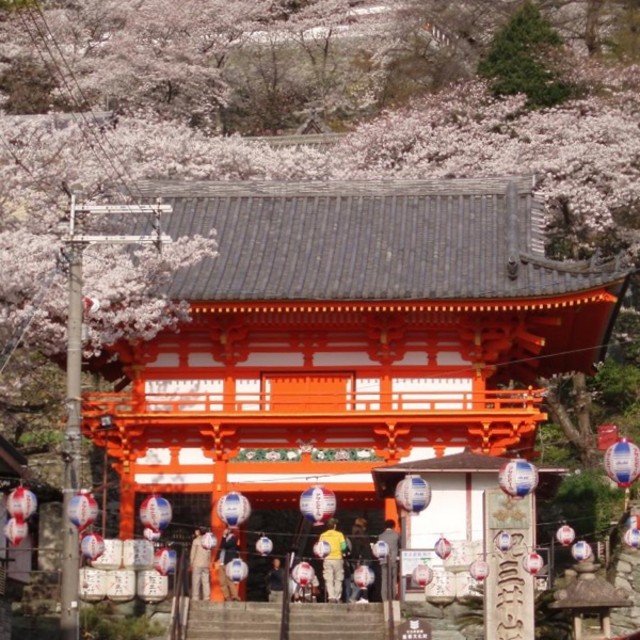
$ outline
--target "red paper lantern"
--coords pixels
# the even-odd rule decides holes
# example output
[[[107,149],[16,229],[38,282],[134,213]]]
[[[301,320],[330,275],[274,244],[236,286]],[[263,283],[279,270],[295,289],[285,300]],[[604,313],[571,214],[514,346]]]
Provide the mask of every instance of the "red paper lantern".
[[[307,562],[303,561],[294,566],[291,573],[293,579],[300,587],[304,588],[313,582],[315,576],[315,572],[312,566]]]
[[[148,540],[152,542],[158,541],[161,537],[161,532],[153,529],[149,527],[145,527],[143,531],[143,537]]]
[[[389,555],[389,547],[388,543],[383,540],[377,540],[372,546],[372,552],[375,557],[381,560],[386,559]]]
[[[331,547],[329,543],[325,540],[318,540],[313,546],[313,552],[315,556],[321,558],[325,558],[331,552]]]
[[[105,543],[103,537],[96,533],[93,533],[83,536],[81,543],[81,552],[84,557],[92,561],[100,557],[105,552]]]
[[[217,512],[222,521],[231,527],[237,527],[248,519],[251,513],[251,507],[248,499],[242,494],[238,492],[230,492],[219,499],[217,506]]]
[[[572,556],[576,561],[580,562],[584,562],[592,558],[593,554],[592,548],[585,540],[580,540],[574,544],[571,548],[571,552]]]
[[[527,461],[522,459],[513,459],[502,466],[499,472],[498,482],[500,487],[505,493],[514,498],[523,498],[530,493],[535,490],[538,483],[538,472],[535,466]]]
[[[630,528],[625,531],[623,539],[625,544],[631,548],[636,549],[640,548],[640,530],[636,528]]]
[[[538,574],[544,565],[544,560],[537,552],[532,552],[524,556],[523,561],[523,565],[526,571],[532,575]]]
[[[410,513],[419,513],[426,509],[430,503],[431,499],[431,489],[429,484],[422,477],[413,475],[407,475],[396,487],[395,494],[396,504],[403,510]]]
[[[509,551],[512,547],[512,537],[510,533],[506,531],[502,531],[496,536],[495,541],[496,546],[501,552],[505,553]]]
[[[425,587],[432,582],[433,578],[433,570],[426,565],[422,564],[418,564],[414,569],[412,573],[412,579],[415,584],[420,587]]]
[[[265,536],[261,536],[256,543],[256,551],[262,556],[266,556],[270,554],[273,550],[273,543],[269,537]]]
[[[77,527],[80,532],[95,522],[98,514],[98,505],[90,491],[80,491],[69,500],[67,515],[70,521]]]
[[[228,578],[235,583],[238,583],[245,579],[248,575],[248,567],[246,563],[239,558],[234,558],[233,560],[225,565],[225,572]]]
[[[172,518],[172,507],[168,500],[159,495],[152,494],[143,501],[140,507],[139,513],[142,524],[146,527],[150,528],[155,531],[162,531],[168,526]]]
[[[623,488],[627,488],[637,479],[640,474],[640,449],[634,444],[626,438],[623,438],[608,448],[604,457],[604,464],[605,470],[608,476],[617,483],[618,487]]]
[[[10,515],[20,521],[26,521],[30,516],[34,514],[37,508],[37,499],[34,493],[25,487],[21,486],[13,490],[8,496],[6,506]]]
[[[373,571],[370,567],[365,565],[361,565],[355,569],[353,576],[354,584],[360,589],[366,589],[375,582],[375,575]]]
[[[157,550],[154,555],[153,564],[154,569],[164,576],[175,573],[177,562],[177,555],[175,550],[166,547]]]
[[[200,538],[201,545],[204,549],[208,550],[212,550],[216,547],[218,543],[218,538],[211,532],[205,532]]]
[[[452,550],[452,546],[450,542],[442,535],[436,542],[434,546],[434,550],[437,556],[444,560],[448,558],[451,554]]]
[[[12,517],[7,522],[4,528],[4,532],[5,536],[13,546],[18,546],[28,534],[28,527],[27,523]]]
[[[489,564],[485,560],[481,559],[477,559],[470,565],[469,570],[470,573],[473,578],[481,583],[488,576],[489,572]]]
[[[301,512],[304,518],[312,522],[314,526],[319,526],[327,522],[334,514],[336,510],[337,504],[335,493],[331,490],[323,486],[315,486],[307,489],[301,494],[299,503]]]
[[[568,546],[572,544],[575,539],[575,532],[573,528],[566,524],[559,527],[556,533],[556,538],[559,543],[563,546]]]

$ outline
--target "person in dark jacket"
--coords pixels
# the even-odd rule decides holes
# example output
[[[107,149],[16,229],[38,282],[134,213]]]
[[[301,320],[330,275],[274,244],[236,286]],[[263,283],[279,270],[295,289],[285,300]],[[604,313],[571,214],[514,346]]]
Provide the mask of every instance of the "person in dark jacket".
[[[230,528],[226,528],[223,533],[220,545],[216,555],[216,565],[218,568],[219,579],[225,601],[233,600],[234,601],[240,601],[239,593],[238,591],[239,587],[238,583],[234,582],[227,576],[225,568],[232,560],[239,557],[238,539],[234,530]]]
[[[269,602],[282,602],[285,583],[284,569],[282,568],[280,559],[276,557],[273,559],[272,568],[268,573],[266,577],[266,588]]]
[[[350,537],[351,545],[350,559],[349,560],[351,567],[351,588],[349,602],[360,602],[365,603],[370,601],[369,595],[370,587],[362,589],[355,584],[354,578],[355,570],[360,566],[371,566],[373,558],[370,542],[367,533],[367,520],[361,516],[355,519]]]

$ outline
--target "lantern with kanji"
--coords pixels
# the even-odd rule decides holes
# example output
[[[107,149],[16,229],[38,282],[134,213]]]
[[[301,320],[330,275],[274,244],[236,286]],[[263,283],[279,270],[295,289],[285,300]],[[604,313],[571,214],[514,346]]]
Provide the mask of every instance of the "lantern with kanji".
[[[313,546],[313,552],[315,556],[321,558],[325,558],[331,552],[331,547],[329,543],[325,540],[318,540]]]
[[[377,540],[372,546],[372,552],[375,557],[381,560],[386,559],[389,555],[389,547],[388,543],[383,540]]]
[[[91,533],[82,537],[81,544],[81,552],[83,557],[92,561],[100,557],[105,552],[105,542],[101,535],[95,533]]]
[[[335,493],[329,489],[323,486],[316,485],[305,490],[300,497],[300,510],[305,519],[309,520],[315,526],[319,526],[323,524],[333,516],[336,510],[337,503]]]
[[[637,479],[640,474],[640,449],[634,444],[626,438],[622,438],[606,450],[604,457],[604,464],[605,470],[608,476],[617,483],[618,487],[623,488],[627,488]]]
[[[633,549],[637,549],[640,548],[640,530],[636,528],[630,528],[625,531],[623,538],[624,543],[629,547]]]
[[[200,543],[203,548],[210,551],[216,547],[218,543],[217,537],[211,532],[204,532],[200,537]]]
[[[437,556],[444,560],[446,560],[451,554],[452,550],[452,546],[449,540],[442,536],[436,541],[434,546],[434,550]]]
[[[570,526],[565,524],[558,528],[556,532],[556,540],[563,546],[568,546],[572,544],[575,539],[575,533],[574,529]]]
[[[501,489],[508,495],[514,498],[519,499],[523,498],[530,493],[534,491],[538,483],[538,472],[535,466],[526,460],[518,459],[513,459],[503,465],[499,471],[498,482]]]
[[[407,475],[404,479],[400,481],[396,487],[395,494],[395,499],[398,507],[407,512],[412,513],[419,513],[428,507],[431,500],[431,489],[429,484],[422,477],[414,475]]]
[[[163,547],[155,551],[153,561],[153,568],[159,573],[164,576],[175,573],[177,562],[177,556],[176,551],[167,547]]]
[[[273,550],[273,543],[269,537],[265,536],[261,536],[256,543],[256,551],[262,556],[266,556],[270,554]]]
[[[593,552],[592,547],[584,540],[580,540],[573,544],[571,548],[571,554],[574,559],[578,562],[585,562],[593,557]]]
[[[13,490],[9,495],[7,499],[6,506],[8,513],[19,521],[26,521],[30,516],[34,514],[37,508],[37,499],[34,493],[25,487],[21,486]]]
[[[538,574],[542,569],[544,565],[544,560],[539,554],[535,552],[531,552],[523,557],[523,565],[526,571],[532,575]]]
[[[172,507],[168,500],[159,495],[153,494],[145,499],[142,503],[139,511],[140,519],[143,525],[155,531],[163,531],[170,524],[172,517]]]
[[[513,542],[511,534],[507,531],[503,531],[505,530],[499,532],[495,539],[495,544],[498,550],[504,553],[508,552],[512,547]]]
[[[423,588],[430,584],[433,579],[433,570],[425,564],[419,563],[414,569],[412,573],[412,580],[414,584],[418,586]]]
[[[14,517],[9,519],[4,527],[4,532],[5,536],[9,541],[12,546],[17,546],[25,539],[29,532],[27,523]]]
[[[98,505],[95,499],[91,493],[87,491],[80,491],[71,498],[68,505],[67,515],[72,524],[76,526],[80,532],[95,522],[98,514]]]
[[[149,527],[145,527],[143,530],[143,537],[148,540],[152,542],[158,541],[161,537],[161,532],[153,529]]]
[[[312,566],[308,562],[302,561],[294,566],[291,572],[291,577],[300,587],[304,588],[312,583],[315,576],[315,572]]]
[[[245,579],[248,575],[248,567],[246,563],[239,558],[235,558],[225,565],[225,572],[227,577],[234,583],[238,583]]]
[[[485,560],[481,559],[476,559],[469,567],[469,572],[476,581],[481,582],[488,576],[489,572],[489,564]]]
[[[368,566],[364,565],[359,565],[355,570],[353,575],[353,579],[356,586],[360,589],[366,589],[374,583],[375,579],[375,575],[372,568]]]
[[[237,527],[248,519],[251,513],[251,507],[248,499],[243,494],[234,491],[224,495],[219,500],[217,504],[217,513],[221,520],[231,527]]]

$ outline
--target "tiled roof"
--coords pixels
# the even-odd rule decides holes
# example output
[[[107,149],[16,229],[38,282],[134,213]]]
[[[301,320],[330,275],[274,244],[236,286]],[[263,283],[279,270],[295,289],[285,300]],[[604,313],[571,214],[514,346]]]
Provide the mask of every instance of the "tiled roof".
[[[173,237],[206,234],[214,227],[217,231],[219,256],[177,273],[167,292],[173,298],[204,301],[327,300],[334,301],[389,300],[436,300],[540,297],[575,292],[622,280],[627,274],[618,264],[563,263],[545,260],[541,205],[532,195],[531,177],[508,178],[310,182],[288,182],[146,183],[142,189],[151,196],[160,196],[174,211],[163,219],[163,229]]]

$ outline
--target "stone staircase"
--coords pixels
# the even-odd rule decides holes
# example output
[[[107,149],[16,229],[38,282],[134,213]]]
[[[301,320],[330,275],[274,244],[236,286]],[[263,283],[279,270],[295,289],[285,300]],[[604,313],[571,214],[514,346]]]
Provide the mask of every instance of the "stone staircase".
[[[282,612],[281,603],[249,602],[232,602],[220,603],[197,601],[191,601],[189,613],[186,640],[280,640],[280,624]],[[385,627],[383,605],[379,603],[330,604],[326,603],[292,603],[290,607],[290,623],[289,640],[360,640],[365,637],[369,640],[385,640]]]

